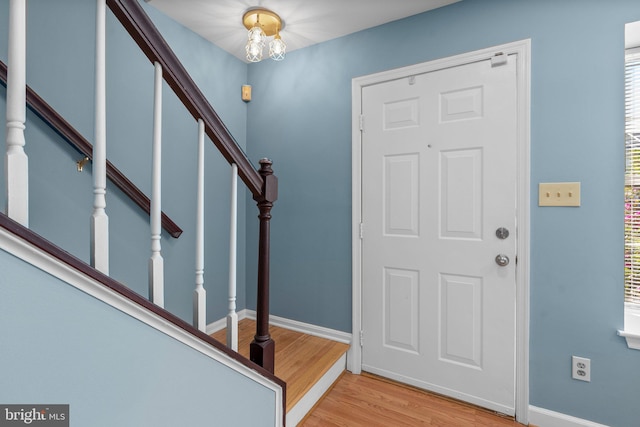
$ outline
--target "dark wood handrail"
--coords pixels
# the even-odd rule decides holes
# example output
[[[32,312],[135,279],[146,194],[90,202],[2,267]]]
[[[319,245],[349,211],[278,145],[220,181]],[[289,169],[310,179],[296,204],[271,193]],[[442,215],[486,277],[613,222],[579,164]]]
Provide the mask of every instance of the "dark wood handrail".
[[[263,187],[262,178],[236,142],[224,124],[193,80],[146,13],[136,0],[107,0],[108,7],[148,58],[152,64],[157,62],[162,66],[164,79],[188,110],[195,120],[202,119],[208,136],[229,163],[237,165],[239,176],[254,196],[260,196]]]
[[[170,323],[205,342],[243,365],[248,367],[281,387],[283,392],[283,413],[286,413],[286,383],[272,373],[238,353],[230,349],[210,336],[199,330],[175,315],[162,308],[110,277],[102,273],[71,254],[42,237],[28,228],[11,219],[5,213],[0,213],[0,226],[21,239],[36,247],[75,270],[95,280],[104,286],[116,292],[129,300],[161,317]]]
[[[31,88],[27,85],[26,94],[26,100],[28,107],[52,129],[68,143],[90,159],[93,157],[93,146],[68,122],[61,116]],[[119,189],[148,214],[150,213],[150,199],[120,171],[111,162],[107,161],[107,176]],[[162,226],[172,237],[177,238],[182,234],[183,230],[162,211]],[[7,66],[4,62],[0,61],[0,83],[6,87],[7,81]]]

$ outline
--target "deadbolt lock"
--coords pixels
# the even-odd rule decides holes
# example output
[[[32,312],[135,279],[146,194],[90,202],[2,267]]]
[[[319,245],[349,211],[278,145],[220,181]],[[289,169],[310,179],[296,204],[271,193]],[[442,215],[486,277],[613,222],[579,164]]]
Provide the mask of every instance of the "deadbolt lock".
[[[496,230],[496,236],[500,239],[504,240],[504,239],[508,238],[509,234],[509,230],[503,227],[501,227]]]

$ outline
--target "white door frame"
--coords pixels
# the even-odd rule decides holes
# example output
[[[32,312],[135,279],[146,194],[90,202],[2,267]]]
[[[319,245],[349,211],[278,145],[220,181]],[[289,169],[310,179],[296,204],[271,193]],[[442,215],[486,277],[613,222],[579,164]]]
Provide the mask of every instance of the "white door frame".
[[[528,39],[467,53],[352,79],[352,333],[353,339],[347,362],[348,371],[358,374],[362,371],[362,350],[359,339],[362,321],[362,241],[361,237],[362,199],[361,185],[362,173],[362,149],[361,132],[362,88],[371,85],[488,59],[499,53],[517,56],[517,209],[516,214],[517,230],[516,314],[516,418],[519,423],[528,424],[529,389],[529,328],[530,200],[530,72],[531,43]]]

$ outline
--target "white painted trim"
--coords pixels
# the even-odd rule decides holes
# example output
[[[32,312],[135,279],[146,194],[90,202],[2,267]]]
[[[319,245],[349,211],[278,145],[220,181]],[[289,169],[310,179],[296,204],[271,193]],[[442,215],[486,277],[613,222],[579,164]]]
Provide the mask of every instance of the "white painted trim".
[[[209,335],[213,334],[227,327],[227,319],[228,318],[224,317],[208,324],[206,327],[206,334]],[[238,321],[248,317],[246,309],[237,312],[238,317]],[[255,313],[254,316],[255,319]]]
[[[607,425],[601,424],[571,416],[541,408],[533,406],[529,406],[529,420],[531,424],[541,427],[608,427]]]
[[[346,344],[351,344],[352,336],[350,333],[314,325],[285,318],[273,315],[269,315],[269,323],[272,325],[318,337],[327,339]],[[209,324],[206,330],[209,335],[218,331],[226,327],[226,319],[223,318]],[[238,312],[238,319],[241,320],[247,318],[254,320],[256,319],[256,312],[253,310],[245,309]]]
[[[352,335],[348,333],[323,327],[301,322],[280,317],[274,315],[270,315],[270,324],[314,336],[327,339],[346,344],[351,344]],[[248,316],[252,314],[255,318],[255,312],[248,311]]]
[[[278,426],[283,426],[283,390],[279,385],[271,381],[252,369],[240,363],[214,347],[192,335],[181,328],[114,291],[37,248],[29,243],[17,237],[3,228],[0,228],[0,248],[85,293],[148,325],[153,328],[184,344],[253,381],[274,392],[275,396],[275,417],[273,425]]]
[[[516,283],[516,401],[516,420],[525,425],[529,422],[529,340],[530,306],[530,204],[531,197],[530,190],[530,134],[531,80],[531,41],[529,39],[511,44],[505,53],[509,54],[513,53],[517,54],[518,128],[517,217],[518,225]]]
[[[530,206],[530,95],[531,41],[528,39],[419,64],[352,79],[352,282],[352,334],[358,334],[361,329],[362,303],[362,250],[359,230],[362,216],[361,195],[361,152],[362,147],[360,125],[362,98],[362,87],[419,74],[487,59],[499,52],[509,55],[517,55],[518,125],[518,168],[517,187],[518,191],[517,212],[518,236],[518,256],[516,306],[516,417],[520,423],[528,424],[529,398],[529,324]],[[360,345],[352,345],[347,364],[347,369],[354,373],[361,373],[362,354]]]
[[[617,331],[618,335],[625,338],[628,346],[628,348],[633,349],[640,350],[640,334],[637,334],[620,330]]]
[[[626,303],[624,305],[624,330],[619,330],[618,335],[625,338],[629,348],[632,349],[640,350],[640,307],[638,304]]]
[[[362,171],[362,135],[361,128],[362,106],[362,88],[368,84],[365,77],[352,79],[352,335],[359,337],[361,332],[362,308],[362,241],[360,232],[362,220],[362,187],[361,183]],[[355,374],[361,374],[362,352],[361,341],[352,344],[347,363],[347,369]]]
[[[205,332],[207,335],[211,335],[225,328],[226,326],[226,316],[225,318],[219,319],[216,321],[207,324]]]
[[[346,362],[346,355],[342,355],[334,364],[323,376],[303,397],[287,414],[286,419],[286,423],[288,427],[295,427],[307,414],[331,387],[345,370]]]

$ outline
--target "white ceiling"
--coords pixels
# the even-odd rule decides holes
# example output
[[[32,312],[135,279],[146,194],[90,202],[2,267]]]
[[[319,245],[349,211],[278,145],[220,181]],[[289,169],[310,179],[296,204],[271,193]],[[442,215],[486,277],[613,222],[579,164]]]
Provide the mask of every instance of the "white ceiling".
[[[287,52],[363,30],[460,1],[461,0],[144,0],[183,25],[189,28],[214,44],[244,61],[246,37],[246,30],[242,23],[242,16],[246,10],[259,6],[269,9],[278,14],[284,22],[284,27],[280,33],[287,46]]]

